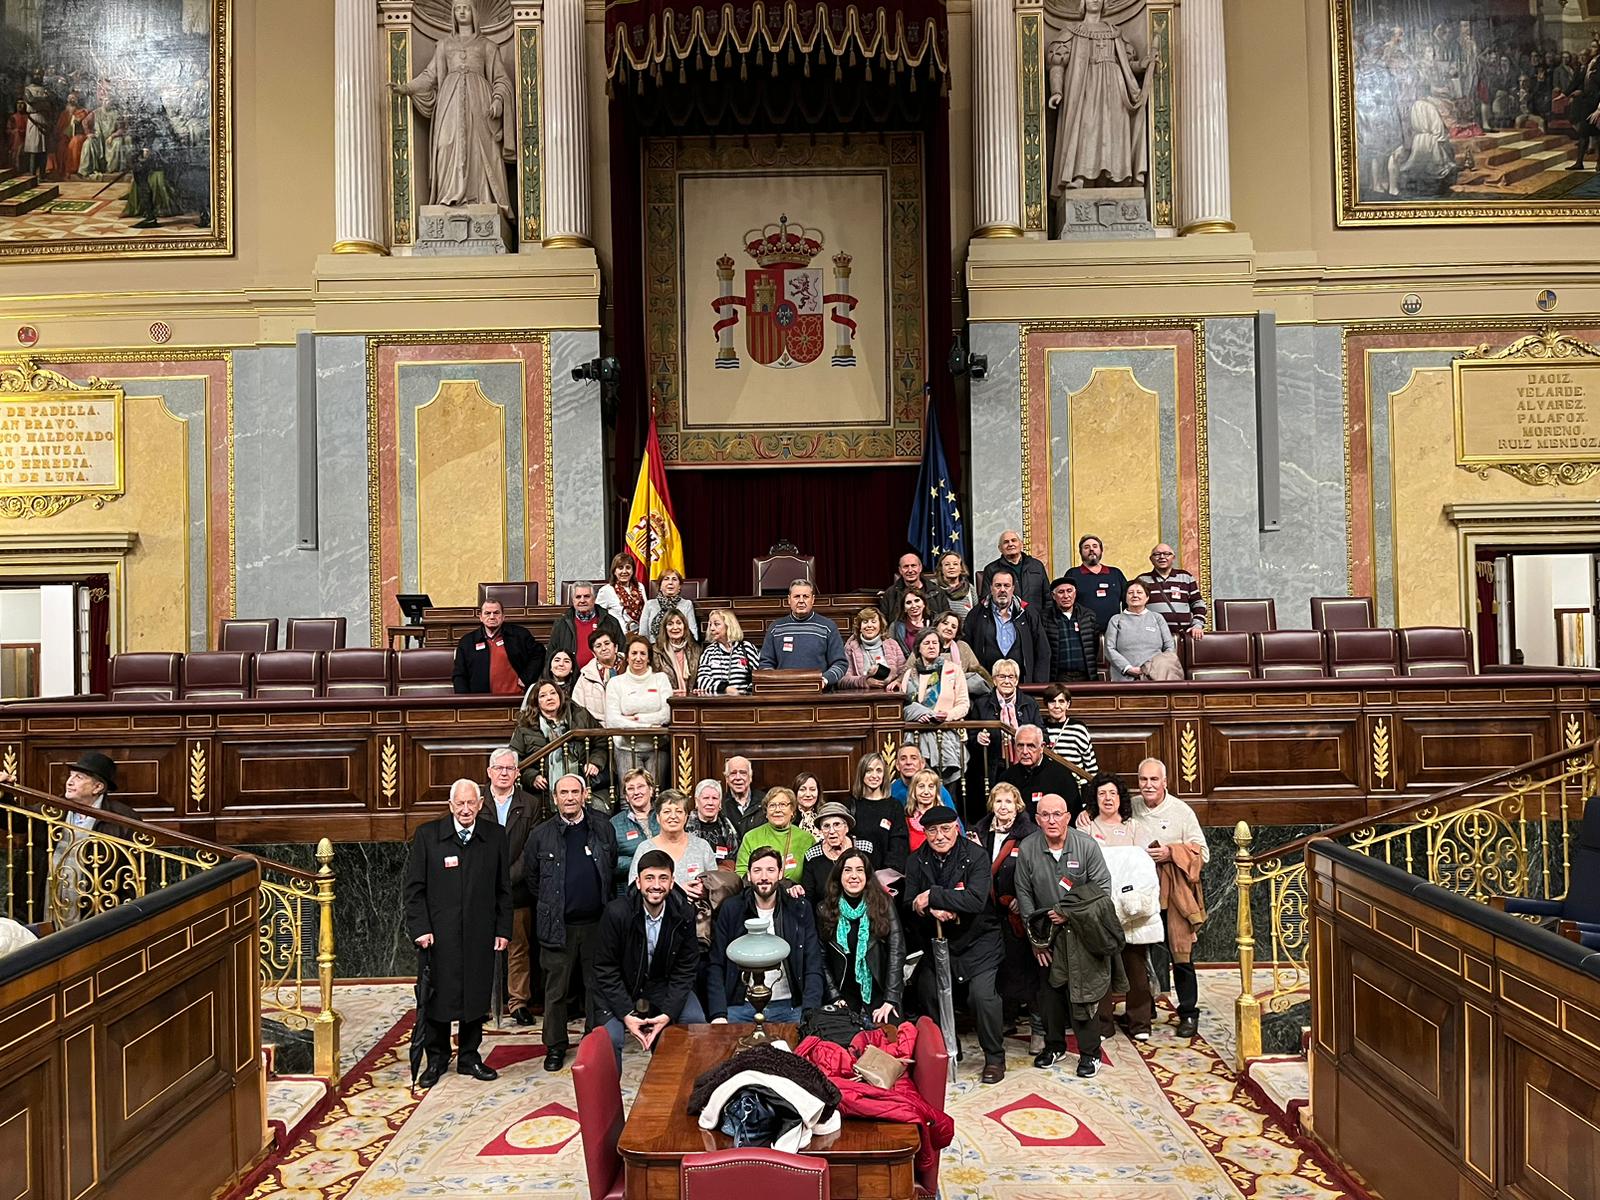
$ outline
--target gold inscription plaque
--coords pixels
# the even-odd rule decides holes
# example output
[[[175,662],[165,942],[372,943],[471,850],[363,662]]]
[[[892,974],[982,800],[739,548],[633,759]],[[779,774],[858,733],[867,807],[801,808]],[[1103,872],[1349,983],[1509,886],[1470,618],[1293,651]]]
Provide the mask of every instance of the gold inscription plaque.
[[[1483,346],[1456,359],[1452,364],[1456,457],[1458,467],[1479,473],[1496,467],[1529,484],[1578,484],[1600,471],[1600,349],[1549,330],[1494,352]]]
[[[0,518],[48,517],[84,499],[99,507],[124,493],[123,391],[102,380],[91,380],[84,386],[26,360],[0,371]]]

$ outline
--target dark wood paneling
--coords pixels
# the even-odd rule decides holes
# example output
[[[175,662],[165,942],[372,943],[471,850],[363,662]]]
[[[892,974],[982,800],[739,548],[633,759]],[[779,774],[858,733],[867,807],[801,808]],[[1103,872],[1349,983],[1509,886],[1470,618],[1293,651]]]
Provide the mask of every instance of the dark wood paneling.
[[[1564,1200],[1595,1195],[1600,1185],[1600,1093],[1591,1081],[1574,1072],[1571,1062],[1557,1063],[1519,1043],[1512,1043],[1509,1067],[1513,1092],[1510,1130],[1511,1155],[1507,1183],[1534,1200]]]
[[[1351,949],[1347,965],[1351,1013],[1348,1052],[1350,1058],[1375,1076],[1429,1120],[1434,1134],[1448,1143],[1455,1140],[1454,1075],[1455,1032],[1451,1001],[1369,955]]]
[[[1590,729],[1600,717],[1600,677],[1564,677],[1560,686],[1538,677],[1484,676],[1427,687],[1388,679],[1145,685],[1086,684],[1074,687],[1074,715],[1090,726],[1101,766],[1132,783],[1139,761],[1151,755],[1168,763],[1169,784],[1207,824],[1329,824],[1380,812],[1556,749],[1570,721]],[[140,812],[224,843],[396,839],[442,811],[454,779],[484,779],[487,753],[509,739],[517,710],[502,698],[445,696],[372,700],[194,702],[175,705],[24,703],[0,708],[0,750],[17,750],[24,783],[60,791],[68,767],[86,747],[101,747],[121,761],[122,793]],[[727,754],[750,756],[763,785],[786,780],[814,757],[829,792],[844,789],[855,756],[901,738],[901,700],[886,694],[847,693],[674,698],[672,782],[679,777],[679,749],[687,740],[694,778],[716,776]]]
[[[58,1064],[54,1058],[35,1056],[8,1071],[0,1088],[0,1196],[22,1200],[55,1200],[63,1194],[59,1146],[60,1132]]]

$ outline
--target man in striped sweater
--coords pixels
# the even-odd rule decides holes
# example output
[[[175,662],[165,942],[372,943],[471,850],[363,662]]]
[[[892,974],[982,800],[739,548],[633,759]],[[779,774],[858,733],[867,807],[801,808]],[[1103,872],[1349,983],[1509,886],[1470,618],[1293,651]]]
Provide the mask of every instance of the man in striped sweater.
[[[797,579],[789,585],[788,598],[790,616],[776,620],[766,629],[758,664],[763,670],[776,668],[817,671],[823,676],[824,688],[832,690],[847,670],[844,644],[836,624],[830,619],[814,612],[815,595],[812,583]]]
[[[1149,597],[1149,610],[1164,615],[1175,640],[1186,634],[1196,639],[1202,637],[1207,616],[1207,606],[1194,575],[1176,566],[1174,550],[1163,542],[1149,553],[1153,569],[1138,576],[1137,581],[1146,585]]]

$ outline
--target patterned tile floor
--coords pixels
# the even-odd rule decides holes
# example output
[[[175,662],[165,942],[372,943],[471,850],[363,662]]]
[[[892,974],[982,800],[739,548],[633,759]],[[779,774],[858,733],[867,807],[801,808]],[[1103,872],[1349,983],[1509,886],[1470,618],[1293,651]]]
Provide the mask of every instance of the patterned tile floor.
[[[196,213],[162,219],[155,229],[136,229],[134,219],[123,216],[131,183],[126,179],[118,181],[76,181],[54,182],[60,193],[56,201],[21,216],[0,218],[0,240],[50,241],[71,239],[122,238],[146,236],[161,237],[195,233]]]
[[[947,1100],[958,1134],[942,1158],[941,1193],[945,1200],[1235,1200],[1342,1200],[1347,1195],[1317,1162],[1277,1127],[1232,1072],[1232,974],[1203,971],[1203,1037],[1192,1044],[1175,1039],[1169,1013],[1143,1049],[1120,1037],[1106,1045],[1106,1064],[1094,1080],[1078,1080],[1070,1062],[1044,1072],[1032,1068],[1024,1038],[1010,1043],[1007,1079],[994,1087],[978,1084],[976,1053],[963,1064]],[[346,1079],[344,1093],[247,1193],[251,1200],[367,1200],[378,1197],[546,1197],[584,1194],[583,1163],[569,1072],[545,1074],[538,1038],[520,1030],[490,1031],[485,1048],[501,1079],[487,1085],[450,1073],[425,1097],[412,1094],[405,1058],[409,989],[398,985],[363,985],[339,992],[346,1017],[345,1062],[357,1064]],[[645,1055],[630,1052],[624,1057],[623,1092],[631,1100],[647,1064]]]

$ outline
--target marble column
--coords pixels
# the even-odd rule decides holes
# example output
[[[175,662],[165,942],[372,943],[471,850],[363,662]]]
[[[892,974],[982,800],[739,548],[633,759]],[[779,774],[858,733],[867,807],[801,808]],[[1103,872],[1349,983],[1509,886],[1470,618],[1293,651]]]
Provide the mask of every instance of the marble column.
[[[373,0],[335,0],[335,184],[336,232],[335,253],[387,254],[384,226],[384,166],[383,139],[386,129],[384,79],[382,69],[382,37]]]
[[[1176,51],[1178,146],[1177,224],[1181,235],[1230,232],[1236,229],[1231,218],[1227,92],[1222,0],[1182,0]]]
[[[1020,166],[1016,29],[1010,0],[972,0],[973,41],[974,237],[1022,237],[1019,174]]]
[[[546,0],[543,19],[544,29],[542,138],[544,143],[544,196],[545,224],[543,242],[546,247],[591,246],[588,110],[584,54],[585,17],[583,0]]]

